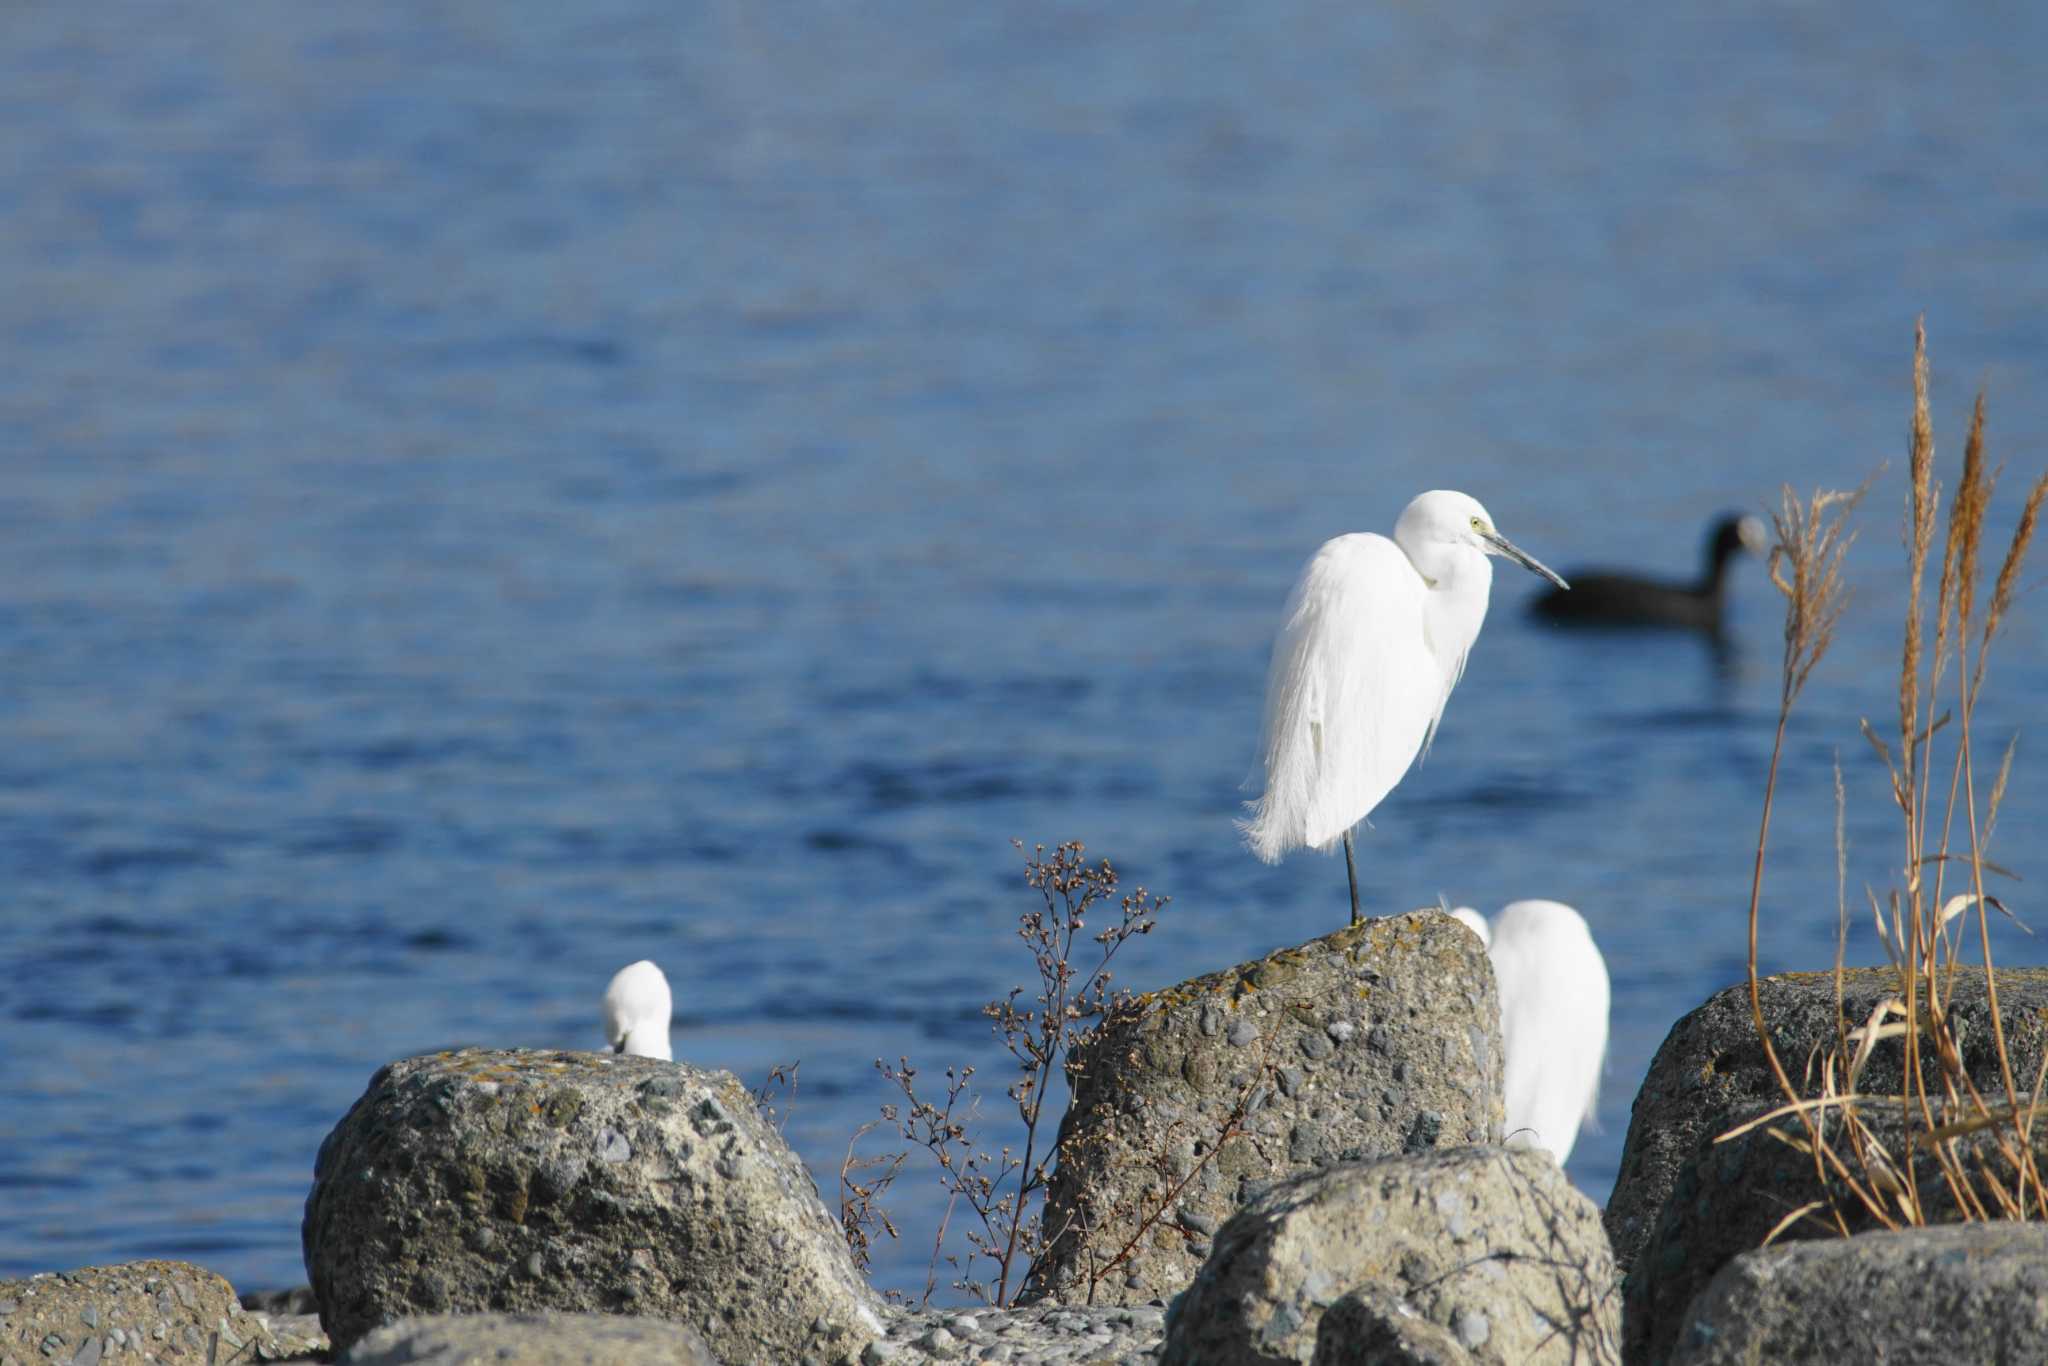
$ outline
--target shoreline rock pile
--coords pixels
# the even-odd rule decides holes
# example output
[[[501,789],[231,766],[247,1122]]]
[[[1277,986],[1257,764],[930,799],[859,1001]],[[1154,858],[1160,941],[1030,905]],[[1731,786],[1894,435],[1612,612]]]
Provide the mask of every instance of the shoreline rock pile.
[[[1526,1361],[1698,1366],[1831,1355],[1914,1363],[1958,1360],[1986,1344],[2048,1358],[2048,1227],[1978,1224],[1756,1246],[1787,1210],[1814,1196],[1811,1160],[1766,1126],[1723,1145],[1713,1137],[1776,1103],[1741,986],[1717,994],[1673,1027],[1637,1099],[1618,1185],[1604,1217],[1543,1152],[1500,1148],[1502,1066],[1492,973],[1475,939],[1445,916],[1423,911],[1357,927],[1136,1000],[1077,1053],[1048,1225],[1065,1231],[1027,1280],[1029,1304],[1003,1310],[885,1306],[864,1282],[803,1167],[730,1074],[611,1054],[463,1049],[386,1066],[322,1146],[302,1232],[319,1325],[291,1295],[239,1302],[221,1278],[182,1263],[146,1262],[0,1282],[0,1362],[335,1360],[363,1363],[776,1362],[831,1364],[1265,1362],[1485,1364]],[[1782,1056],[1799,1058],[1836,1037],[1832,974],[1794,974],[1765,983],[1765,1008]],[[2000,1003],[2014,1066],[2032,1076],[2048,1048],[2048,971],[2001,972]],[[1954,994],[1972,1073],[1991,1085],[1987,994],[1964,973]],[[1861,1080],[1865,1092],[1902,1083],[1897,1042],[1880,1045]],[[1887,976],[1849,973],[1849,1014],[1869,1011]],[[1967,1323],[1928,1333],[1934,1306],[1968,1305]]]

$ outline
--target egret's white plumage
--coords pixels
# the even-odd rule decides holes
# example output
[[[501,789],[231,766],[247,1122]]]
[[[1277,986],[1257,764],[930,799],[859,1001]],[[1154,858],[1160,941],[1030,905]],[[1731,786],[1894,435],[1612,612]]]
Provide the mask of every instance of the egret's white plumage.
[[[1565,904],[1544,900],[1522,900],[1504,907],[1489,927],[1476,913],[1464,907],[1450,913],[1477,931],[1487,946],[1497,983],[1505,1060],[1505,1109],[1509,1143],[1547,1149],[1561,1165],[1568,1158],[1581,1125],[1593,1117],[1608,1035],[1610,988],[1605,962],[1581,914]]]
[[[1300,846],[1328,852],[1349,832],[1379,804],[1429,743],[1484,619],[1493,574],[1487,556],[1501,553],[1563,586],[1562,580],[1500,536],[1482,505],[1466,494],[1438,489],[1416,497],[1401,514],[1392,539],[1373,533],[1344,534],[1325,543],[1307,563],[1288,599],[1269,665],[1260,753],[1266,787],[1239,825],[1252,852],[1269,863]]]
[[[614,1052],[672,1061],[669,1031],[673,1003],[669,984],[659,967],[650,960],[640,960],[619,970],[610,981],[603,998],[603,1014],[606,1037]]]

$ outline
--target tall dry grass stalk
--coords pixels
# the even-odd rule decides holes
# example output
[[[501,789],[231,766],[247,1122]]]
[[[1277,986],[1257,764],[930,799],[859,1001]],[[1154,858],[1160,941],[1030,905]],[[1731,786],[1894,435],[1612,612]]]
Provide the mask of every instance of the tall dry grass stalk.
[[[1826,1216],[1846,1234],[1845,1198],[1887,1228],[1926,1222],[1915,1154],[1928,1154],[1954,1205],[1967,1218],[2028,1218],[2048,1213],[2048,1195],[2030,1137],[2044,1075],[2024,1087],[2015,1075],[1999,1011],[1988,912],[2006,909],[1985,887],[1985,875],[2005,872],[1984,855],[2011,768],[2010,744],[1984,801],[1979,802],[1971,729],[1992,645],[2006,619],[2048,486],[2048,474],[2032,485],[1981,614],[1981,553],[1997,472],[1985,463],[1985,398],[1979,393],[1965,440],[1961,474],[1943,526],[1928,389],[1924,326],[1916,326],[1905,526],[1907,603],[1900,668],[1896,750],[1865,721],[1861,729],[1886,767],[1902,826],[1901,884],[1883,899],[1866,892],[1897,988],[1852,1029],[1844,1017],[1840,949],[1836,972],[1837,1047],[1818,1063],[1819,1095],[1804,1096],[1780,1060],[1762,1009],[1757,963],[1757,931],[1765,848],[1780,751],[1791,707],[1831,640],[1844,603],[1839,565],[1849,542],[1841,523],[1861,494],[1820,493],[1803,506],[1787,490],[1771,557],[1771,578],[1788,600],[1781,708],[1765,796],[1749,912],[1748,978],[1755,1028],[1787,1104],[1769,1117],[1798,1116],[1825,1198],[1794,1213]],[[1985,975],[1998,1084],[1988,1098],[1971,1077],[1949,1001],[1973,924]],[[1904,1048],[1905,1093],[1893,1099],[1859,1096],[1857,1080],[1876,1046],[1893,1038]],[[1863,1118],[1864,1106],[1897,1105],[1909,1150],[1891,1154]],[[1924,584],[1942,526],[1938,575],[1930,622]],[[1936,735],[1951,726],[1949,751],[1939,752]],[[1838,806],[1838,869],[1846,876]],[[1958,1140],[1979,1133],[1989,1139],[1966,1147]]]

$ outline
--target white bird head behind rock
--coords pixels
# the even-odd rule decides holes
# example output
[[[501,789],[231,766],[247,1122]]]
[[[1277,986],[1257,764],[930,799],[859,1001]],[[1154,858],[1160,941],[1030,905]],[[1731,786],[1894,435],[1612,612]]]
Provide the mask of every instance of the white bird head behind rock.
[[[660,968],[650,960],[640,960],[617,971],[608,985],[602,1003],[605,1031],[612,1052],[672,1061],[669,1029],[672,1012],[671,988]]]

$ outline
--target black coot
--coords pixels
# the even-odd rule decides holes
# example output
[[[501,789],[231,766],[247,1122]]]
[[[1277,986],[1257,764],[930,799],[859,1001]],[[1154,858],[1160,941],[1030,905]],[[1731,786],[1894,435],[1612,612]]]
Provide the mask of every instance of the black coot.
[[[1691,583],[1673,582],[1620,571],[1578,569],[1568,573],[1571,591],[1550,590],[1533,599],[1530,610],[1537,618],[1562,625],[1627,627],[1664,626],[1720,633],[1725,582],[1730,561],[1741,552],[1762,553],[1766,534],[1758,517],[1729,513],[1715,523],[1706,542],[1704,565],[1700,577]]]

